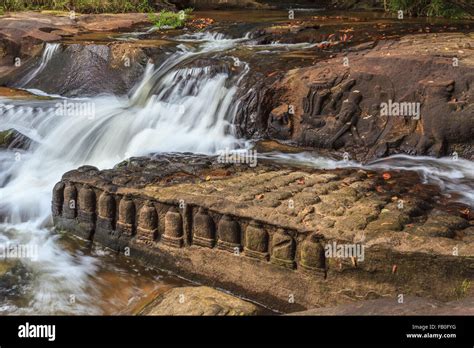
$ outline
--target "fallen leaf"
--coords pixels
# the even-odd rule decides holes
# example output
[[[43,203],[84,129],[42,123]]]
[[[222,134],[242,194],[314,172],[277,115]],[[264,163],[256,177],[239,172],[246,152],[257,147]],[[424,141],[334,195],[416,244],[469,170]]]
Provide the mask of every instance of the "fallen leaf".
[[[466,209],[460,210],[461,215],[467,217],[465,218],[469,218],[470,214],[470,209],[468,208],[464,208]]]

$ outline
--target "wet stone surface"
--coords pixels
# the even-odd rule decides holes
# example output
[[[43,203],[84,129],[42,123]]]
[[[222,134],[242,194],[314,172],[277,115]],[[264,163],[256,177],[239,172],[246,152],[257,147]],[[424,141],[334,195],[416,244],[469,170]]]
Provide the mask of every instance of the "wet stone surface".
[[[133,158],[111,170],[99,171],[92,167],[83,167],[65,174],[53,193],[53,212],[57,226],[118,250],[128,246],[135,250],[135,256],[159,267],[169,268],[186,276],[231,290],[253,295],[264,287],[264,296],[251,297],[275,308],[291,311],[289,307],[275,300],[281,289],[268,289],[269,284],[286,286],[277,280],[262,284],[247,271],[260,267],[265,277],[289,273],[299,279],[305,279],[312,292],[298,303],[303,307],[324,305],[355,298],[375,298],[401,290],[445,300],[453,297],[455,289],[450,286],[473,277],[472,262],[474,247],[470,238],[473,221],[471,216],[460,213],[466,206],[440,203],[440,192],[434,187],[422,184],[416,173],[396,172],[384,173],[356,169],[310,170],[262,161],[254,168],[245,165],[219,164],[216,157],[185,155],[159,155],[154,158]],[[327,256],[327,246],[338,245],[364,245],[364,258],[350,257],[342,258]],[[329,287],[344,279],[361,287],[356,290],[348,285],[348,294],[340,296],[330,292],[315,300],[316,291],[312,287],[326,283]],[[430,275],[429,288],[413,270],[424,267],[437,269],[437,275]],[[219,282],[211,272],[218,274],[224,262],[229,269],[242,270]],[[65,202],[78,198],[78,207],[71,210]],[[451,285],[445,280],[451,278]]]

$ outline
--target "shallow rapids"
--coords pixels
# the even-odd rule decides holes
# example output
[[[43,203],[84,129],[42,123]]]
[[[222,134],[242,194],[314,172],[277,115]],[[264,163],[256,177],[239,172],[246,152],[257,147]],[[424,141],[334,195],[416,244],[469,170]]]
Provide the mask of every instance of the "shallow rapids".
[[[79,253],[66,251],[56,235],[50,232],[50,206],[52,185],[59,180],[64,172],[85,164],[108,168],[129,157],[148,154],[152,152],[193,152],[211,154],[222,148],[235,149],[246,144],[233,136],[232,122],[237,106],[234,99],[239,76],[232,76],[225,72],[209,73],[206,67],[187,68],[180,65],[204,54],[229,48],[237,41],[210,36],[208,41],[203,38],[185,38],[194,41],[203,41],[197,48],[179,45],[177,51],[159,66],[148,65],[142,80],[135,88],[130,98],[106,95],[90,98],[64,98],[53,95],[54,99],[22,101],[0,100],[2,107],[0,130],[15,129],[31,139],[32,144],[28,151],[0,151],[0,243],[4,245],[22,245],[39,246],[35,261],[21,260],[28,277],[23,284],[17,284],[18,289],[0,301],[0,313],[74,313],[101,314],[104,308],[98,308],[94,299],[99,296],[94,288],[94,277],[102,268],[98,258]],[[60,46],[48,45],[37,68],[33,69],[21,83],[26,86],[37,77]],[[81,294],[73,307],[69,301],[72,294]],[[28,299],[27,304],[12,300],[17,296]],[[49,96],[41,91],[29,89],[34,93]],[[239,74],[245,74],[244,68]]]
[[[189,152],[213,155],[220,150],[249,149],[250,143],[234,136],[233,121],[239,105],[236,97],[239,84],[251,67],[232,56],[232,49],[239,45],[248,45],[249,36],[229,38],[219,33],[200,33],[176,38],[176,50],[163,61],[147,65],[144,75],[128,96],[103,95],[91,98],[66,98],[32,89],[30,84],[38,78],[44,78],[41,73],[57,51],[62,49],[60,44],[47,45],[39,62],[19,84],[33,93],[47,98],[27,101],[1,99],[0,130],[14,129],[31,139],[32,143],[28,150],[0,150],[0,245],[22,245],[39,246],[36,260],[21,259],[21,264],[11,269],[12,275],[9,291],[0,292],[0,314],[105,314],[108,307],[119,308],[116,298],[104,299],[103,290],[114,286],[127,286],[131,289],[153,289],[152,280],[159,282],[161,289],[176,283],[172,280],[163,281],[163,275],[134,266],[127,270],[126,261],[119,263],[105,251],[99,249],[87,250],[76,246],[59,234],[52,233],[50,217],[52,188],[65,172],[83,165],[92,165],[102,169],[110,168],[126,158],[162,152]],[[357,167],[380,170],[406,170],[419,172],[425,181],[437,184],[445,193],[458,196],[462,202],[472,205],[474,200],[474,166],[472,162],[460,159],[436,159],[425,157],[394,156],[365,165],[348,161],[337,161],[309,154],[292,155],[276,154],[260,154],[261,158],[288,161],[304,166],[309,165],[319,168]],[[227,52],[229,63],[238,67],[236,71],[224,68],[212,71],[208,66],[193,66],[194,60],[218,52]],[[281,49],[312,48],[310,44],[287,45],[274,43],[263,47],[265,52],[278,53]],[[150,283],[140,284],[130,280],[135,276],[143,276],[147,271]],[[103,282],[104,275],[112,279],[108,284]],[[139,297],[143,295],[139,292],[133,295]]]

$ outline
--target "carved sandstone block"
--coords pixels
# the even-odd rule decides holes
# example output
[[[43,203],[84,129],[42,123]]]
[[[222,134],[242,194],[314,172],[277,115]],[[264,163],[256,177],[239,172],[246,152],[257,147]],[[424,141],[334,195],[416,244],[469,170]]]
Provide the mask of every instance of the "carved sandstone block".
[[[125,195],[120,201],[119,206],[118,219],[116,229],[117,227],[117,232],[124,235],[131,236],[134,234],[134,227],[136,215],[136,210],[135,205],[130,195]]]
[[[302,244],[301,250],[300,261],[300,265],[305,272],[310,273],[318,273],[325,272],[326,267],[324,247],[323,246],[318,239],[316,235],[313,234],[308,237],[305,240]]]
[[[150,244],[154,241],[157,234],[158,226],[158,216],[155,208],[152,202],[146,201],[142,207],[139,212],[137,233],[137,237],[138,241],[144,242],[146,244]]]
[[[272,239],[272,251],[271,262],[277,265],[292,269],[295,268],[295,264],[294,260],[295,254],[295,243],[293,238],[280,228],[273,236]]]
[[[97,223],[99,227],[107,231],[111,231],[114,230],[114,223],[116,211],[116,206],[115,197],[109,193],[104,191],[99,197],[98,210],[98,218]]]
[[[218,243],[217,245],[219,249],[226,250],[232,252],[239,251],[241,250],[240,239],[240,227],[237,221],[225,214],[220,220],[218,226]]]
[[[62,212],[62,206],[64,202],[64,192],[65,184],[62,180],[55,185],[53,189],[52,200],[52,212],[53,216],[60,216]]]
[[[183,220],[181,214],[177,210],[177,209],[173,207],[165,215],[165,230],[163,236],[162,234],[162,239],[163,243],[169,246],[176,247],[182,247],[184,243],[183,238]]]
[[[76,217],[77,199],[77,190],[75,186],[71,182],[67,182],[65,186],[64,193],[64,199],[62,213],[63,211],[63,217],[67,219],[73,219]]]
[[[213,220],[207,213],[204,208],[199,208],[199,209],[193,220],[193,244],[199,245],[204,247],[213,248],[215,244],[215,225]]]
[[[261,224],[255,222],[251,222],[246,230],[245,245],[245,254],[250,257],[264,260],[268,260],[268,233],[264,229]]]

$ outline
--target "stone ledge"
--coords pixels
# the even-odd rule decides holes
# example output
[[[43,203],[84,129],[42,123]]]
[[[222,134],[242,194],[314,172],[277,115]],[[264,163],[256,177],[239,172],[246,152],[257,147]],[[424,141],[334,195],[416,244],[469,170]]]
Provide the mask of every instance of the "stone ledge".
[[[256,179],[255,185],[248,178],[250,171],[242,168],[222,177],[209,178],[210,168],[199,168],[193,172],[198,176],[207,175],[202,181],[170,169],[169,173],[156,167],[154,176],[147,174],[150,183],[133,184],[133,175],[146,173],[144,167],[134,168],[135,174],[126,176],[123,168],[100,172],[96,168],[88,167],[67,173],[54,189],[52,207],[56,229],[69,231],[83,238],[97,242],[119,252],[130,251],[130,255],[156,267],[172,271],[186,278],[211,286],[226,289],[275,309],[287,312],[403,293],[419,293],[443,300],[451,300],[456,283],[474,278],[474,260],[471,253],[472,243],[444,238],[416,236],[399,216],[382,212],[373,222],[381,221],[374,228],[373,223],[358,227],[367,235],[365,258],[361,263],[352,258],[339,259],[327,257],[324,247],[331,243],[354,243],[354,233],[341,234],[337,239],[337,230],[316,228],[312,229],[285,216],[288,224],[282,224],[276,219],[272,221],[261,214],[266,206],[242,208],[222,187],[235,187],[237,178],[245,179],[237,182],[251,189],[260,181],[269,185],[268,175],[280,178],[282,174],[290,175],[288,169],[261,165],[260,170],[265,180]],[[317,171],[297,172],[291,183],[303,174],[317,186],[323,186],[322,179],[334,178],[345,172],[345,178],[368,182],[366,177],[359,177],[356,170],[325,172]],[[464,222],[449,216],[445,219],[452,230],[465,228]],[[357,201],[340,194],[337,205],[348,206]],[[460,256],[449,255],[452,245],[459,245]],[[428,242],[434,242],[425,249],[414,247],[415,243]],[[274,191],[278,195],[285,191],[284,181]],[[315,200],[310,202],[322,213],[321,201]],[[389,228],[381,231],[384,221],[389,221]],[[285,200],[293,196],[282,193],[279,197]],[[346,216],[342,213],[336,221],[340,221]],[[410,248],[399,247],[414,242]],[[428,209],[424,214],[431,216],[432,211]],[[338,207],[333,200],[333,210]],[[214,174],[222,172],[214,168]],[[356,185],[359,191],[364,185]],[[276,214],[281,214],[270,205]],[[206,191],[211,186],[214,190]]]

